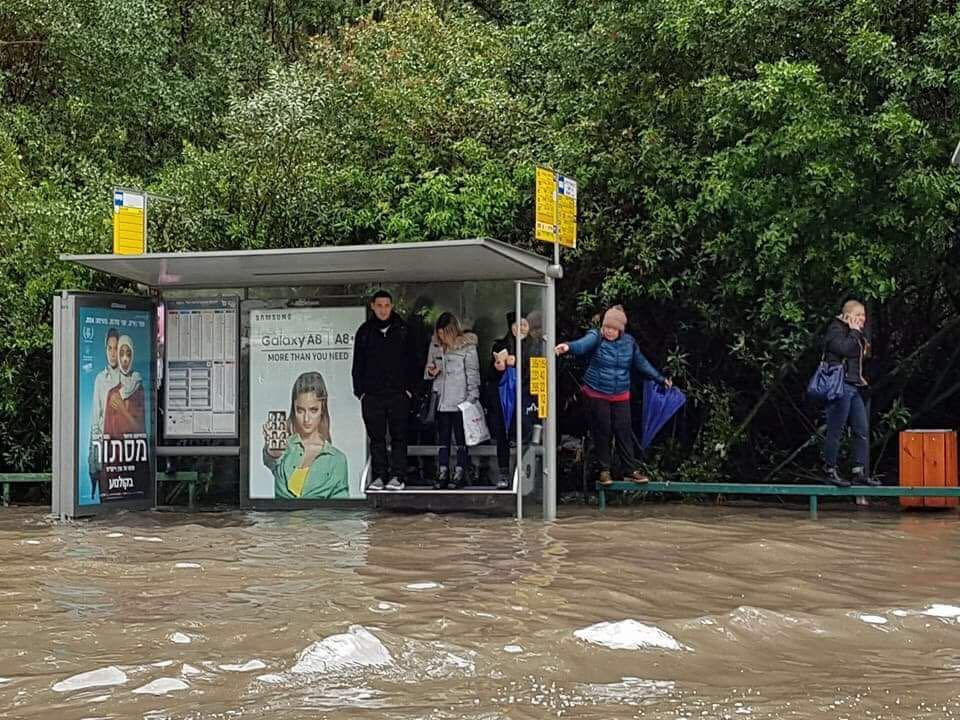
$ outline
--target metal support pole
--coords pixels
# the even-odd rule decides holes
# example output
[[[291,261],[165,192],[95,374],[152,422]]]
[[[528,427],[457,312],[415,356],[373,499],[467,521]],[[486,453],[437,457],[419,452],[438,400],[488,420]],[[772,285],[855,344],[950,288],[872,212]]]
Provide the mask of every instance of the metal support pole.
[[[543,517],[546,522],[556,520],[558,477],[558,442],[557,365],[557,357],[553,350],[557,342],[556,317],[556,281],[551,277],[546,277],[545,319],[547,380],[547,414],[544,432],[543,446],[545,455],[545,472],[543,492]],[[559,245],[555,245],[555,259],[559,254]]]
[[[516,392],[516,404],[514,421],[516,434],[516,514],[518,521],[523,518],[522,494],[523,482],[522,453],[523,449],[522,434],[522,419],[524,411],[523,404],[523,375],[521,323],[522,317],[522,285],[518,280],[515,284],[515,322],[517,326],[516,345],[516,364],[515,368],[517,377]]]
[[[818,520],[818,497],[814,495],[809,496],[810,520]]]

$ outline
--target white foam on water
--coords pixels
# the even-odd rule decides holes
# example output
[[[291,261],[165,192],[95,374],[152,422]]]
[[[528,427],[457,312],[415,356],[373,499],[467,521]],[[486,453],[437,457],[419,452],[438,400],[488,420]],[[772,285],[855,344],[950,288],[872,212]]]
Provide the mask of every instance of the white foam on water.
[[[174,664],[174,661],[170,660],[166,660],[153,663],[152,664],[153,667],[164,668],[168,667]]]
[[[189,664],[184,663],[181,668],[181,674],[187,676],[197,675],[202,674],[201,670]]]
[[[222,664],[218,666],[222,671],[237,672],[249,672],[266,668],[266,664],[258,659],[253,659],[243,664]]]
[[[432,581],[424,581],[422,582],[411,583],[404,586],[404,589],[413,591],[417,591],[442,588],[442,584]]]
[[[51,689],[56,692],[71,692],[96,687],[105,687],[125,684],[128,680],[127,675],[115,665],[75,675],[54,684]]]
[[[471,658],[462,656],[455,653],[437,648],[437,654],[427,661],[423,671],[428,677],[445,678],[456,672],[472,676],[475,672],[475,662]]]
[[[348,628],[348,632],[329,636],[310,645],[301,652],[290,672],[296,674],[330,673],[348,667],[379,667],[392,665],[393,659],[389,651],[378,638],[361,625],[353,625]]]
[[[139,541],[157,543],[164,542],[160,537],[152,536],[134,536],[134,541]]]
[[[943,618],[955,618],[960,617],[960,607],[950,605],[935,603],[925,610],[921,611],[921,614],[934,617]]]
[[[632,706],[638,706],[648,699],[669,696],[675,688],[675,682],[667,680],[651,680],[633,677],[623,677],[619,683],[583,683],[574,685],[576,694],[590,699],[592,705],[598,702],[622,704]]]
[[[654,648],[672,650],[682,650],[679,642],[667,633],[657,627],[644,624],[632,619],[628,619],[617,622],[601,622],[574,632],[575,637],[584,641],[613,649],[633,650]]]
[[[271,674],[273,673],[257,676],[257,680],[270,684],[283,684],[285,680],[284,676],[279,674]]]
[[[185,690],[189,689],[189,685],[185,682],[176,678],[160,678],[131,691],[135,694],[140,694],[163,695],[172,692]]]
[[[177,562],[174,566],[175,569],[202,569],[202,565],[198,563],[190,562]]]
[[[106,537],[111,538],[117,538],[122,537],[125,535],[123,533],[117,532],[112,532],[107,534],[106,533]]]
[[[0,684],[4,684],[12,681],[12,679],[10,678],[0,677]]]
[[[863,622],[869,624],[883,625],[888,623],[887,618],[877,615],[863,614],[859,615],[859,619]]]
[[[518,654],[523,652],[523,647],[519,645],[514,645],[506,645],[503,647],[503,651],[512,654]]]
[[[172,642],[176,644],[189,644],[192,642],[192,638],[190,636],[180,632],[175,632],[168,636],[168,639]]]
[[[403,606],[395,603],[380,601],[376,606],[372,606],[369,608],[372,612],[383,613],[389,613],[396,612]]]
[[[40,541],[31,539],[29,540],[25,540],[26,544],[34,545],[38,545],[41,544]]]

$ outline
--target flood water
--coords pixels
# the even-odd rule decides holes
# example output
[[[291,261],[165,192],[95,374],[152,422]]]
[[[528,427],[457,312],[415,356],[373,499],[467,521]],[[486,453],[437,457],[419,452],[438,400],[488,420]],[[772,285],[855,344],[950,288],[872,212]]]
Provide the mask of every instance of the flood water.
[[[193,515],[152,512],[70,524],[55,524],[39,509],[0,509],[0,718],[471,718],[939,718],[960,716],[960,522],[956,515],[825,512],[817,523],[800,511],[654,506],[610,509],[602,518],[589,508],[568,509],[556,524],[454,515],[408,515],[321,511]]]

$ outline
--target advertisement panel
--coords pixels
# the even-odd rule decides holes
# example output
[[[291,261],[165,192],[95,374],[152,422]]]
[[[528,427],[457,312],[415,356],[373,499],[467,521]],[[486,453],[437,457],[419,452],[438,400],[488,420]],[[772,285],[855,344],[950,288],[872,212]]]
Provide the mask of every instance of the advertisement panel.
[[[351,373],[355,332],[367,317],[365,307],[289,308],[250,310],[250,345],[249,498],[294,501],[363,498],[361,478],[366,460],[366,438],[359,400],[352,393]]]
[[[77,357],[77,503],[81,506],[93,506],[120,501],[152,501],[154,492],[155,443],[154,432],[154,306],[137,300],[130,303],[91,299],[84,299],[77,303],[76,339]]]

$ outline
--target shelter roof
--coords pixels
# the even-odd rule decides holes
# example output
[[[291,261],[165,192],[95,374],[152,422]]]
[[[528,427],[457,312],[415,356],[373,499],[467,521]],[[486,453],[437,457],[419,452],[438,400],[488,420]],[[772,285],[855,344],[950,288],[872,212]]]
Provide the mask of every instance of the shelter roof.
[[[341,284],[376,282],[423,282],[489,280],[542,280],[550,263],[548,258],[493,239],[477,238],[467,240],[282,249],[168,253],[149,253],[141,255],[61,255],[62,260],[76,263],[107,274],[154,288],[220,288]]]

